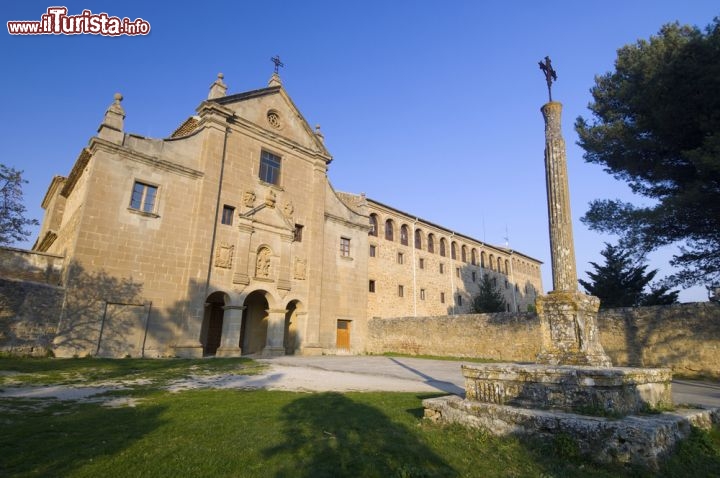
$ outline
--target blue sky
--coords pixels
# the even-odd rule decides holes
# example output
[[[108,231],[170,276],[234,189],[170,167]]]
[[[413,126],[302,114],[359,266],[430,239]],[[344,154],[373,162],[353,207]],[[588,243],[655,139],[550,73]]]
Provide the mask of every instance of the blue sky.
[[[358,193],[489,243],[504,244],[507,229],[511,247],[544,261],[543,282],[546,290],[552,287],[543,165],[544,125],[539,109],[547,100],[547,90],[537,62],[549,54],[559,75],[552,96],[564,104],[563,129],[568,148],[568,163],[578,271],[582,277],[610,237],[589,231],[578,221],[594,198],[619,198],[644,203],[598,167],[584,162],[572,124],[578,115],[589,116],[587,108],[595,75],[612,70],[617,48],[656,33],[663,24],[674,21],[706,27],[720,11],[716,1],[548,1],[544,2],[334,1],[217,1],[164,3],[131,1],[40,2],[31,0],[1,3],[2,23],[11,20],[38,20],[49,6],[64,5],[72,15],[86,9],[119,17],[142,18],[152,24],[149,36],[111,38],[91,35],[0,36],[0,105],[0,162],[26,171],[25,201],[30,217],[43,218],[40,204],[53,174],[67,175],[79,153],[96,130],[116,91],[125,95],[126,131],[148,136],[167,137],[204,99],[218,72],[223,72],[231,94],[266,86],[273,67],[269,57],[279,54],[286,66],[280,71],[284,86],[311,125],[320,124],[333,159],[328,176],[337,190]],[[652,254],[650,264],[664,276],[672,271],[667,263],[671,249]],[[682,292],[682,301],[707,300],[704,287]],[[34,238],[19,247],[31,247]]]

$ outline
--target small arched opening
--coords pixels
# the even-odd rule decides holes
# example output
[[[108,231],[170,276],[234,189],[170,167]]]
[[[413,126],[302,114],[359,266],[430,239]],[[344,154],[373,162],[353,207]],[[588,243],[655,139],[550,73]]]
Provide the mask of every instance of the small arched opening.
[[[240,340],[243,355],[261,353],[266,345],[267,338],[268,318],[268,311],[269,307],[266,295],[268,293],[262,290],[257,290],[248,295],[243,304],[245,308],[243,312],[242,324]]]
[[[208,296],[206,300],[203,321],[201,328],[201,334],[200,341],[203,347],[203,356],[214,356],[221,343],[224,309],[226,295],[222,292],[214,292]]]

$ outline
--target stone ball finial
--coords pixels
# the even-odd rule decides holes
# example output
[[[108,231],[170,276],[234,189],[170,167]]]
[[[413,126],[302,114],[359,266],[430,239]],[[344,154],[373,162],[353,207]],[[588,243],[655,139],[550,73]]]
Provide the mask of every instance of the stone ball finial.
[[[114,100],[117,102],[121,102],[123,99],[123,95],[120,93],[115,93],[114,96]]]
[[[224,79],[224,74],[222,73],[218,73],[217,78],[220,80]]]

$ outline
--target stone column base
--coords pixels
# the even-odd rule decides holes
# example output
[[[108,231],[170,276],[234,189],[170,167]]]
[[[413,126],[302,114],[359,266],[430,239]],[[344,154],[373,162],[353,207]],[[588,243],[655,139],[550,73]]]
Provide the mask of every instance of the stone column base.
[[[215,357],[241,357],[242,351],[240,347],[228,348],[221,347],[216,350]]]
[[[536,300],[537,312],[540,320],[541,340],[541,351],[537,357],[537,362],[541,364],[556,365],[574,365],[604,367],[608,367],[612,365],[600,342],[596,322],[596,318],[600,303],[599,298],[583,294],[577,291],[554,291],[544,296],[539,296]]]
[[[285,351],[284,347],[276,347],[266,346],[263,350],[261,355],[264,357],[268,357],[283,356],[285,355]]]

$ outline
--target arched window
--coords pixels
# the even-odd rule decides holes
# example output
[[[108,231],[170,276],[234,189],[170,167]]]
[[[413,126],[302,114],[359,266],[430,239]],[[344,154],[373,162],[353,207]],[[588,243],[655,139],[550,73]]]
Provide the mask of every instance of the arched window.
[[[377,238],[378,232],[378,222],[377,215],[375,214],[371,214],[369,218],[370,230],[368,234],[371,236],[376,236]]]
[[[477,265],[477,251],[474,247],[471,251],[471,264],[475,266]]]
[[[509,262],[506,258],[505,263],[505,273],[508,274],[509,274]]]
[[[485,268],[486,266],[486,254],[483,250],[481,253],[481,267]]]
[[[422,249],[422,233],[420,229],[416,229],[414,235],[414,247],[417,249]]]
[[[454,240],[451,244],[451,259],[453,259],[453,260],[457,259],[457,244]]]
[[[498,257],[497,260],[497,270],[498,272],[502,272],[502,261],[500,257]]]
[[[464,244],[461,248],[461,258],[462,262],[467,263],[467,248]]]
[[[489,268],[490,270],[494,270],[494,265],[495,267],[494,260],[494,256],[495,255],[491,254],[489,256]]]
[[[442,257],[446,257],[446,240],[443,238],[441,238],[440,241],[440,254]]]
[[[427,242],[427,251],[430,253],[434,253],[434,236],[432,233],[428,235]]]
[[[408,245],[409,237],[408,239],[409,233],[408,227],[407,225],[403,225],[401,226],[400,235],[400,241],[402,245]]]
[[[392,220],[388,219],[385,223],[385,239],[391,241],[395,240],[394,239],[394,225]]]

